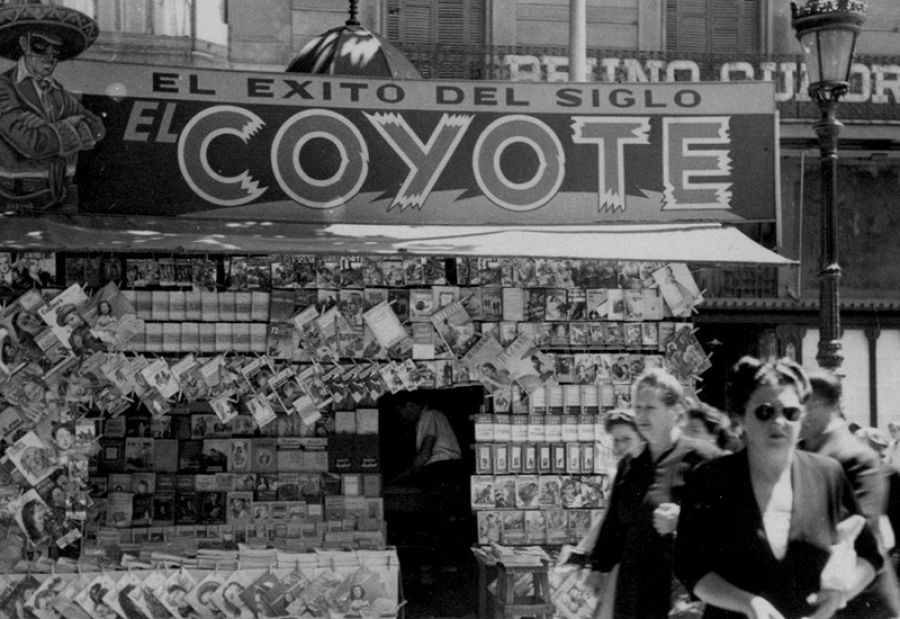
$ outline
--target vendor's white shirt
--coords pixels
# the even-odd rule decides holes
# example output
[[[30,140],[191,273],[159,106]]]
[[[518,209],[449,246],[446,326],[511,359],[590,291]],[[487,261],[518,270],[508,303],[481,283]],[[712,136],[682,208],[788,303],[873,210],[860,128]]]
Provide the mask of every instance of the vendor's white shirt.
[[[416,428],[416,449],[420,450],[426,436],[433,435],[436,439],[431,457],[425,465],[440,461],[461,459],[461,450],[455,434],[447,418],[443,413],[426,407],[420,415]]]

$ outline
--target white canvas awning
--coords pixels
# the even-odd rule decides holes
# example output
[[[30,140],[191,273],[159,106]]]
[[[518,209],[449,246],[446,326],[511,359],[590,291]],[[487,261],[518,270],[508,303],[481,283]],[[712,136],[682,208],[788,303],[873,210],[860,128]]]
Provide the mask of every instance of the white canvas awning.
[[[258,221],[224,221],[162,217],[124,217],[77,215],[46,215],[40,217],[0,216],[0,248],[80,252],[161,252],[262,253],[461,255],[655,261],[725,264],[788,265],[794,262],[758,244],[736,229],[715,223],[623,225],[537,226],[456,226],[293,223]]]

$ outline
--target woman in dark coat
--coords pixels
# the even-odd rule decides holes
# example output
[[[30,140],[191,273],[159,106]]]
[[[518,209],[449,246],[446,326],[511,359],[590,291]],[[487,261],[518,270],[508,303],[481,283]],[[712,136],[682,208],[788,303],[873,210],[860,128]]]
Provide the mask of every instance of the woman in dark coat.
[[[837,461],[795,449],[804,410],[803,405],[810,392],[807,376],[798,365],[788,360],[765,362],[746,356],[731,369],[726,393],[730,411],[741,418],[747,448],[699,466],[685,488],[675,547],[675,572],[688,589],[707,604],[704,617],[750,617],[754,619],[829,618],[869,583],[883,563],[873,533],[864,523],[852,546],[857,554],[838,578],[823,578],[823,571],[838,540],[838,524],[860,512],[852,489]]]
[[[666,619],[672,606],[673,582],[672,547],[682,489],[693,468],[700,462],[719,456],[722,452],[713,445],[681,435],[679,428],[684,410],[682,387],[677,379],[666,371],[656,368],[647,371],[637,379],[634,404],[637,429],[648,445],[645,450],[625,455],[619,463],[607,512],[590,558],[591,568],[597,572],[609,572],[614,566],[619,565],[615,589],[613,616],[619,619]]]

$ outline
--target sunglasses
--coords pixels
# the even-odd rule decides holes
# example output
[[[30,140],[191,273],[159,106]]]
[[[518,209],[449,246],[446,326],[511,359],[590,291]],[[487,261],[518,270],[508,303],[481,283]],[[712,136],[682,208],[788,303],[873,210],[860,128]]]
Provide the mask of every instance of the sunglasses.
[[[757,406],[753,411],[756,418],[762,422],[766,422],[774,418],[778,410],[773,405],[767,403]],[[787,421],[793,422],[798,420],[802,413],[802,409],[798,407],[781,407],[781,413]]]

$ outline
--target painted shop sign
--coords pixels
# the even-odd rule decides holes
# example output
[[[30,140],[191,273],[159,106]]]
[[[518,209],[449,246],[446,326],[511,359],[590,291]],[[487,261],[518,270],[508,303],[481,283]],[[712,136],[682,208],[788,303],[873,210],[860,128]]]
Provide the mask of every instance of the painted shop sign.
[[[809,79],[806,64],[793,61],[762,61],[755,64],[744,59],[719,63],[710,75],[710,67],[689,59],[627,58],[606,57],[602,58],[587,58],[587,70],[598,82],[677,82],[681,83],[714,80],[731,83],[752,80],[770,81],[775,84],[775,102],[810,101],[808,94]],[[900,64],[855,63],[851,67],[849,92],[841,98],[842,104],[862,103],[893,104],[900,102]],[[507,69],[512,81],[568,81],[568,57],[552,55],[526,55],[510,54],[498,57],[499,64]]]
[[[568,84],[487,82],[389,81],[303,75],[179,69],[74,60],[61,65],[54,76],[66,88],[81,95],[81,104],[104,121],[105,137],[79,155],[76,178],[79,212],[328,222],[486,224],[653,222],[696,220],[736,222],[775,219],[776,125],[772,84]]]

